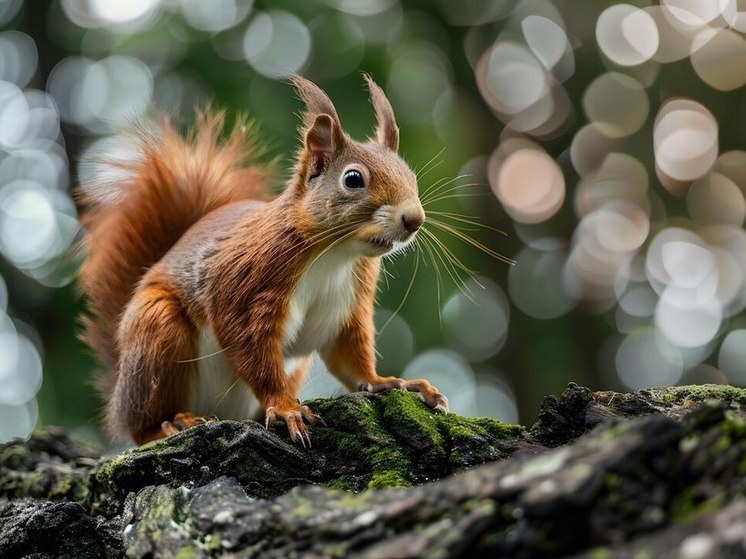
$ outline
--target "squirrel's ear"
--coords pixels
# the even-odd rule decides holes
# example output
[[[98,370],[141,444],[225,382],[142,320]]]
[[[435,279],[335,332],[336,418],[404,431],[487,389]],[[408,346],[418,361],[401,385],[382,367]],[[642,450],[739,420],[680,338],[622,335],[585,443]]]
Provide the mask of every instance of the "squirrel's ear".
[[[314,121],[315,117],[322,114],[328,115],[336,124],[341,131],[341,126],[337,112],[332,102],[325,92],[315,84],[309,80],[299,75],[295,74],[290,77],[298,95],[307,107],[304,115],[305,126],[310,127]]]
[[[302,133],[305,138],[305,149],[311,160],[312,176],[316,176],[323,171],[332,154],[344,144],[345,139],[336,109],[326,93],[311,81],[296,74],[290,78],[299,96],[306,106],[303,116],[304,122],[302,129]]]
[[[331,156],[338,147],[338,140],[336,136],[335,129],[337,125],[331,116],[326,114],[319,114],[307,131],[305,137],[305,145],[312,167],[311,176],[318,176],[325,168]]]
[[[378,143],[382,144],[395,152],[398,151],[399,139],[399,129],[397,125],[392,107],[384,92],[372,79],[368,74],[363,74],[371,95],[371,101],[375,111],[377,122],[376,134]]]

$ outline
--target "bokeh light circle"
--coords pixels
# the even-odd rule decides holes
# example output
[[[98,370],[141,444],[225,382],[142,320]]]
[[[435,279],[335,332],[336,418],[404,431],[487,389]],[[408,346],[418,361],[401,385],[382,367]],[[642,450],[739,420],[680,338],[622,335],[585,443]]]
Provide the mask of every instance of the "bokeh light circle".
[[[617,349],[615,360],[616,371],[619,379],[627,389],[635,390],[657,386],[675,384],[683,373],[683,358],[679,350],[673,346],[658,341],[650,328],[627,335]]]
[[[587,116],[600,132],[609,137],[614,138],[631,135],[639,130],[647,120],[649,112],[649,101],[644,87],[635,79],[617,72],[609,72],[595,79],[587,88],[583,97],[583,106]]]
[[[740,190],[746,197],[746,151],[742,150],[731,150],[720,154],[716,161],[713,171],[725,176],[731,180]]]
[[[687,194],[687,210],[694,221],[702,225],[719,224],[728,224],[742,226],[746,217],[746,201],[742,192],[734,182],[726,176],[716,172],[711,172],[697,180],[692,184]]]
[[[16,439],[27,439],[31,434],[37,423],[39,413],[36,399],[32,399],[19,405],[13,405],[0,403],[0,442],[4,442]]]
[[[161,6],[161,0],[62,0],[61,6],[66,16],[77,25],[84,28],[99,28],[103,27],[117,30],[123,33],[140,29],[150,22]]]
[[[84,127],[96,132],[106,132],[136,118],[144,113],[152,99],[153,87],[153,77],[148,66],[137,58],[128,56],[110,56],[95,62],[87,58],[73,57],[64,59],[51,72],[48,81],[48,89],[58,105],[61,117],[64,121]]]
[[[310,33],[306,26],[297,16],[285,11],[269,11],[256,14],[249,24],[244,35],[243,48],[245,58],[256,71],[266,77],[276,79],[288,76],[302,68],[310,55],[312,41]]]
[[[0,404],[15,406],[22,405],[33,399],[41,385],[42,375],[41,358],[38,351],[34,345],[27,337],[17,331],[11,320],[4,313],[0,313]]]
[[[503,346],[507,337],[510,313],[509,303],[502,291],[495,283],[484,277],[466,279],[462,290],[450,297],[443,307],[442,316],[447,341],[460,353],[472,361],[481,361],[495,355]]]
[[[700,237],[691,231],[675,227],[668,227],[657,233],[648,247],[645,264],[646,275],[652,287],[661,296],[670,288],[667,294],[669,300],[678,294],[678,306],[694,306],[710,300],[715,294],[717,283],[717,273],[715,254]]]
[[[22,266],[30,264],[49,252],[53,247],[57,237],[55,213],[49,195],[35,184],[16,180],[0,191],[0,247],[4,255],[17,265]]]
[[[704,346],[713,340],[718,333],[723,318],[722,309],[716,301],[712,300],[708,303],[689,308],[678,305],[679,298],[667,297],[667,290],[660,299],[655,312],[655,326],[671,343],[683,348],[696,348]]]
[[[408,364],[402,375],[406,379],[426,378],[448,397],[450,410],[461,415],[474,416],[476,408],[476,384],[473,370],[464,357],[453,351],[438,348],[429,350],[418,355]]]
[[[475,401],[475,411],[471,416],[484,417],[493,417],[505,422],[514,424],[518,422],[519,418],[516,399],[512,389],[500,378],[497,373],[491,371],[487,374],[477,374]]]
[[[715,163],[718,153],[718,126],[712,113],[700,103],[685,99],[677,99],[666,102],[660,109],[655,121],[653,137],[654,141],[654,151],[656,166],[665,174],[675,180],[688,181],[694,180],[706,174]]]
[[[746,385],[746,329],[737,329],[728,333],[723,340],[718,355],[718,367],[726,376],[729,382],[742,385]]]
[[[253,0],[211,0],[207,2],[200,0],[180,0],[179,7],[186,21],[193,27],[199,30],[210,32],[222,31],[238,24],[246,18],[254,4]]]
[[[600,208],[609,202],[618,201],[625,201],[636,206],[648,214],[650,210],[650,204],[648,188],[649,179],[644,165],[636,158],[628,154],[615,152],[607,154],[595,172],[587,174],[575,191],[575,208],[578,215],[582,216]]]
[[[531,50],[547,70],[551,70],[558,64],[569,48],[569,41],[563,28],[549,18],[537,15],[532,15],[522,19],[521,28],[526,41]]]
[[[603,248],[614,252],[630,252],[639,249],[647,238],[650,228],[650,221],[647,214],[637,206],[621,200],[616,200],[608,202],[595,211],[595,215],[593,219],[596,237]]]
[[[683,31],[691,32],[700,29],[719,17],[722,13],[726,3],[721,0],[710,1],[694,0],[661,0],[660,4],[664,14],[672,24]]]
[[[746,33],[746,7],[738,0],[720,0],[720,4],[723,9],[722,15],[724,19],[731,28],[741,33]],[[726,5],[723,7],[723,3]]]
[[[595,31],[597,43],[602,52],[611,60],[621,66],[633,66],[641,64],[651,59],[658,49],[659,41],[658,29],[654,20],[648,13],[641,9],[628,4],[615,4],[605,9],[598,18]]]
[[[410,327],[401,315],[394,315],[390,309],[380,308],[375,311],[376,341],[376,347],[378,355],[377,366],[380,375],[397,375],[401,372],[412,357],[414,346],[414,336]]]
[[[27,86],[36,72],[37,68],[38,56],[36,45],[29,35],[16,31],[10,30],[0,32],[0,80],[12,82],[21,87]]]
[[[559,247],[551,250],[541,250],[526,246],[515,258],[517,264],[510,268],[508,275],[508,286],[511,300],[523,313],[534,318],[546,320],[560,317],[572,310],[582,294],[577,285],[566,277],[567,253]]]
[[[398,49],[395,57],[392,62],[386,88],[402,121],[424,123],[432,120],[433,111],[439,98],[448,94],[451,89],[451,69],[447,58],[442,51],[425,42],[414,41]]]
[[[668,63],[684,59],[690,56],[691,52],[693,36],[684,33],[675,25],[670,21],[671,17],[667,12],[665,8],[659,5],[654,5],[643,8],[654,20],[659,34],[659,44],[658,49],[653,58],[654,62]]]
[[[530,149],[521,149],[509,155],[500,168],[496,184],[495,193],[505,209],[512,218],[522,223],[539,223],[552,217],[561,207],[565,197],[565,180],[559,165],[546,153]]]
[[[609,153],[615,151],[615,140],[602,133],[601,129],[593,121],[583,127],[574,134],[570,148],[570,157],[574,168],[580,176],[584,176],[596,170],[601,164]]]
[[[722,91],[730,91],[746,85],[746,57],[746,39],[734,31],[727,29],[722,29],[713,36],[702,42],[701,47],[695,39],[692,53],[690,57],[692,66],[699,77],[712,88]]]
[[[90,67],[84,76],[81,86],[83,97],[78,102],[87,105],[91,116],[101,122],[116,126],[120,126],[144,113],[152,97],[153,79],[150,68],[137,58],[128,56],[111,56],[97,62]]]
[[[549,93],[549,85],[547,77],[547,71],[533,53],[524,46],[516,42],[506,41],[499,41],[494,47],[486,52],[477,69],[478,84],[483,95],[491,106],[502,113],[509,115],[515,115],[537,103]]]

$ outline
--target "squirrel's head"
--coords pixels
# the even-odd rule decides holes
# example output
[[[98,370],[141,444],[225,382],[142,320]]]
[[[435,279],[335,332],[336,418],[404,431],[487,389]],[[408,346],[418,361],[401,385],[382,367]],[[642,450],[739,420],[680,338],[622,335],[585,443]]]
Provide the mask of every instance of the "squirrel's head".
[[[293,82],[306,107],[302,129],[303,146],[300,150],[292,189],[296,199],[298,225],[313,239],[325,244],[332,242],[342,243],[367,256],[379,256],[403,247],[412,240],[425,219],[425,213],[419,199],[416,175],[398,155],[399,131],[392,108],[382,89],[365,75],[377,121],[376,137],[366,142],[357,142],[343,131],[336,109],[327,95],[317,86],[305,78],[294,76]]]

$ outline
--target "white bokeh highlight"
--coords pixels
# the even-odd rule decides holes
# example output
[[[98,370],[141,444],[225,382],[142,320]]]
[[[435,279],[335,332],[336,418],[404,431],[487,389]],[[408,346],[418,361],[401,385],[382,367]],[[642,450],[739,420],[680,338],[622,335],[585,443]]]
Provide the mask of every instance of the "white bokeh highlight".
[[[596,24],[596,39],[600,49],[609,59],[621,66],[634,66],[639,65],[651,59],[658,50],[659,42],[658,29],[654,19],[645,11],[629,4],[615,4],[604,10],[599,17]]]
[[[698,102],[686,99],[674,99],[663,104],[656,117],[653,136],[655,160],[657,167],[668,176],[675,180],[690,181],[704,176],[713,166],[718,154],[718,124],[710,111]]]
[[[297,16],[285,11],[268,11],[255,14],[246,29],[243,42],[243,52],[248,63],[260,74],[266,77],[274,79],[285,77],[302,69],[310,54],[312,41],[308,28]]]

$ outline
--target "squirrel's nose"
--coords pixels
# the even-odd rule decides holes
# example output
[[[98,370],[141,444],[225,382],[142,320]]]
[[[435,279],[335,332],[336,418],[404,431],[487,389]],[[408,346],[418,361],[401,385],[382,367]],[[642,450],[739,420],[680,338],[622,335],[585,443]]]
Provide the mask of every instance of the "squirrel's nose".
[[[421,227],[425,220],[424,213],[419,212],[404,212],[401,217],[403,225],[406,231],[410,233],[414,233]]]

